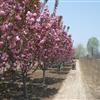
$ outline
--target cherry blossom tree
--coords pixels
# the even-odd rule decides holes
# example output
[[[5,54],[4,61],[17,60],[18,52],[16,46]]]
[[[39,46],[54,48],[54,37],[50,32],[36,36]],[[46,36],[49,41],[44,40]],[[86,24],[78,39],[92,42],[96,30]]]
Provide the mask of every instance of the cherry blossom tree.
[[[33,42],[32,37],[33,39],[34,34],[38,31],[37,29],[38,25],[38,21],[41,13],[40,14],[40,9],[42,9],[44,5],[44,4],[39,2],[39,0],[33,0],[35,1],[29,0],[21,0],[23,1],[17,0],[0,0],[0,68],[3,69],[7,69],[8,66],[6,65],[9,65],[10,69],[15,70],[17,69],[18,65],[22,72],[24,89],[24,94],[25,98],[28,98],[27,95],[26,81],[25,77],[27,76],[27,72],[30,67],[29,63],[32,58]],[[33,31],[33,25],[34,27],[35,28]],[[31,26],[32,24],[32,27],[29,26]]]
[[[43,81],[45,84],[45,70],[49,67],[53,65],[53,63],[60,64],[67,61],[72,59],[73,53],[73,45],[71,37],[69,36],[65,30],[65,27],[62,22],[62,16],[57,16],[56,13],[57,8],[58,4],[58,0],[56,0],[53,13],[50,13],[48,8],[46,5],[46,4],[48,0],[44,0],[44,3],[42,3],[38,0],[0,0],[0,69],[7,69],[7,68],[9,64],[9,68],[16,71],[17,70],[21,70],[22,74],[23,83],[24,87],[24,94],[26,99],[28,99],[27,88],[26,82],[27,72],[33,68],[34,68],[35,62],[39,62],[37,63],[40,64],[43,71],[44,81]]]

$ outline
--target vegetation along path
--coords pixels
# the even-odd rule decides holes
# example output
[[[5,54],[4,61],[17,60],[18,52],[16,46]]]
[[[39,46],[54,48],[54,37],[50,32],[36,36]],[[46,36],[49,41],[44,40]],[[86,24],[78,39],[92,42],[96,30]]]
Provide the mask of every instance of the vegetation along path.
[[[84,83],[83,85],[81,70],[80,71],[79,61],[77,61],[76,64],[76,70],[71,70],[70,72],[66,77],[65,81],[64,81],[62,86],[58,93],[55,97],[54,100],[88,100],[87,97],[87,93],[85,92],[85,88],[86,90]]]

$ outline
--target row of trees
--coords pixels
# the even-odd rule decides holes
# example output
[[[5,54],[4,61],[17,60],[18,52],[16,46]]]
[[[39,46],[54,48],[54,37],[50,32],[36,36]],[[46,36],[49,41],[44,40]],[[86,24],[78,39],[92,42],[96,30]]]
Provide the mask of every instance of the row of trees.
[[[60,65],[65,62],[71,60],[73,57],[73,45],[72,41],[71,36],[67,34],[65,24],[64,26],[62,20],[63,16],[57,16],[56,13],[57,8],[58,4],[58,0],[55,0],[54,12],[50,13],[48,8],[46,4],[48,0],[44,0],[44,4],[38,0],[0,0],[0,73],[4,74],[5,70],[20,71],[22,75],[22,80],[24,88],[24,95],[26,99],[28,99],[27,90],[26,80],[28,71],[32,70],[36,70],[39,65],[43,72],[44,77],[45,75],[45,70],[49,67],[56,65]],[[45,77],[43,82],[45,83]]]
[[[81,44],[78,45],[75,50],[76,50],[76,58],[78,58],[86,56],[95,57],[96,56],[100,56],[100,50],[99,52],[100,48],[100,44],[99,41],[96,37],[92,37],[88,40],[87,44],[87,48],[85,49],[83,45]]]

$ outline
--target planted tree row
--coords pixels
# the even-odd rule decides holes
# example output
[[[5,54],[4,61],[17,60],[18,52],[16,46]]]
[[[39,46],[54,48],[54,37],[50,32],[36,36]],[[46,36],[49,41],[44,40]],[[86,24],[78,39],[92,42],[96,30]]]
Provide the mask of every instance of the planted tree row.
[[[67,34],[66,30],[65,29],[66,27],[64,26],[62,21],[63,17],[61,16],[57,16],[56,12],[58,4],[58,0],[55,0],[55,3],[54,10],[51,14],[46,4],[48,0],[45,0],[44,3],[43,3],[38,0],[0,0],[0,73],[3,75],[6,70],[10,69],[10,71],[20,71],[22,75],[22,80],[24,88],[24,95],[26,99],[28,99],[26,82],[27,74],[30,70],[34,70],[33,72],[39,67],[43,70],[44,80],[43,82],[45,83],[45,70],[49,67],[51,67],[55,65],[61,65],[61,64],[71,60],[73,56],[73,46],[71,36]]]

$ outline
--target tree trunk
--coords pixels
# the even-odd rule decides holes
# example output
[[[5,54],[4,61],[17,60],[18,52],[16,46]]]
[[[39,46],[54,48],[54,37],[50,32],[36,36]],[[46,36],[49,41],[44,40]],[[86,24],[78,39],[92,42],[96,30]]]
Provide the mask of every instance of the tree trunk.
[[[58,68],[58,72],[62,71],[61,70],[61,66],[59,64]]]
[[[28,97],[28,93],[26,81],[26,73],[22,72],[22,76],[23,86],[23,93],[25,100],[29,100]]]
[[[13,83],[14,83],[16,79],[15,73],[16,72],[12,70],[11,72],[12,76],[11,74],[12,82]]]
[[[92,46],[92,58],[94,55],[94,48]]]
[[[16,81],[15,73],[12,69],[11,74],[11,84],[10,82],[11,86],[12,88],[14,85],[15,79]]]
[[[44,68],[43,70],[43,85],[45,85],[45,74],[46,70]]]

